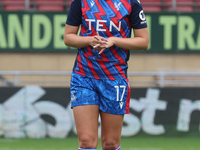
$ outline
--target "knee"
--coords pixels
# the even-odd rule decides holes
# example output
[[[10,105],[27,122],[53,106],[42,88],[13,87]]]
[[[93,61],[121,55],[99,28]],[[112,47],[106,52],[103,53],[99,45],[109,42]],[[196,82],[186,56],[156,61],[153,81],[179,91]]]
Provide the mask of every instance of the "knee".
[[[97,138],[86,135],[79,137],[79,146],[82,148],[96,148],[98,143],[98,136]]]
[[[104,150],[114,150],[119,146],[118,142],[117,142],[113,140],[106,140],[102,142],[102,146]]]

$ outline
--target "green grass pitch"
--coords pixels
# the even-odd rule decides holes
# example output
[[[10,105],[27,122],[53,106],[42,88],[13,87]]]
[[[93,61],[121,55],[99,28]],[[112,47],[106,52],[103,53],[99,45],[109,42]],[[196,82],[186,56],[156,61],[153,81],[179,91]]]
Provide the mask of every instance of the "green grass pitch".
[[[121,144],[122,148],[122,150],[200,150],[200,139],[196,137],[164,137],[133,137],[131,138],[122,138]],[[10,139],[0,138],[0,150],[78,150],[78,145],[77,138],[75,137],[69,137],[71,138],[61,139],[52,139],[48,138],[42,139]],[[99,143],[97,150],[101,150],[101,147]]]

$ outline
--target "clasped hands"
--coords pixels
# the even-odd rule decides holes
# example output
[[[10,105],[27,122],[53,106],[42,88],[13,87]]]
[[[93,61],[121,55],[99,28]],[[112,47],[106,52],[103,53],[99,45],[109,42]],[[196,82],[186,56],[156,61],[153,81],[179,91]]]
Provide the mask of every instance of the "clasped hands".
[[[113,44],[111,44],[109,40],[98,35],[100,34],[97,32],[97,35],[93,36],[91,42],[91,44],[90,44],[93,48],[93,50],[99,50],[99,54],[100,54],[107,48],[111,47]]]

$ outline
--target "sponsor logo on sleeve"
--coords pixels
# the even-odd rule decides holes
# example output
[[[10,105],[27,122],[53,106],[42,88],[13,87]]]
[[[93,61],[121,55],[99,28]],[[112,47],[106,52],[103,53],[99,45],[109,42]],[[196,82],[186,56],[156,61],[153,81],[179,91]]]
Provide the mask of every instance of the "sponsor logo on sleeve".
[[[145,14],[144,13],[142,9],[139,14],[139,17],[141,20],[140,24],[145,24],[146,22]]]

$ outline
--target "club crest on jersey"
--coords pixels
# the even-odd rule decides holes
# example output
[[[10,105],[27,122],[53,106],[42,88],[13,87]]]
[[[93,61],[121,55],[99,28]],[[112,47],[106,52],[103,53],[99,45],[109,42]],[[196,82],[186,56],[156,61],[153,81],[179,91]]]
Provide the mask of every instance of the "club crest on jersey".
[[[107,20],[99,20],[91,19],[87,19],[84,21],[88,22],[89,26],[89,30],[91,30],[91,27],[92,23],[96,23],[96,31],[106,31],[106,29],[102,28],[105,22],[106,24],[107,22]],[[119,25],[118,26],[114,24],[114,22],[113,21],[109,21],[109,31],[111,32],[113,29],[114,28],[118,30],[119,32],[121,29],[121,21],[119,21]]]
[[[121,3],[122,2],[117,3],[116,1],[114,4],[116,9],[119,10]]]

